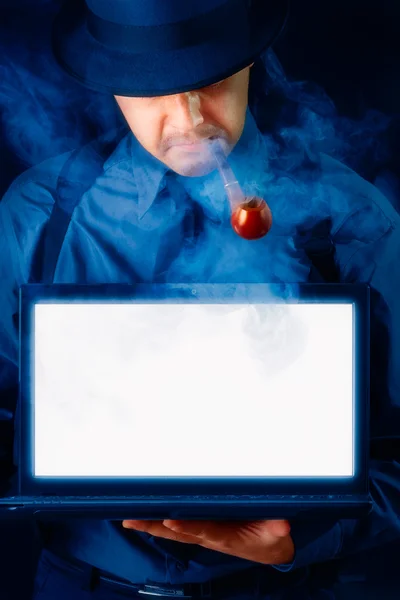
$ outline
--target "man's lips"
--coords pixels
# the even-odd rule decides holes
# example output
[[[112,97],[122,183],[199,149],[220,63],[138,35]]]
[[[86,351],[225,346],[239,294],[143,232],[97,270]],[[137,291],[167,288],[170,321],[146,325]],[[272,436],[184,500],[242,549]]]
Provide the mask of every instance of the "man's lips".
[[[208,149],[208,145],[212,140],[217,139],[217,136],[213,136],[202,140],[196,140],[190,141],[186,140],[181,142],[176,142],[171,145],[171,149],[175,148],[187,151],[204,151]]]
[[[180,150],[189,151],[194,151],[198,152],[202,151],[204,152],[207,148],[207,144],[203,142],[198,142],[196,143],[187,143],[174,145],[173,148]]]

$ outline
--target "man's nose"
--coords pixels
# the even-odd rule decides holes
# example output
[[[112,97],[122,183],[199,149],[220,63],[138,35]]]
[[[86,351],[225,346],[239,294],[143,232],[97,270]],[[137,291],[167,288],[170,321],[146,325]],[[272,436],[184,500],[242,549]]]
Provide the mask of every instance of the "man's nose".
[[[173,125],[181,131],[183,132],[187,131],[191,131],[196,127],[204,122],[204,119],[201,113],[201,101],[200,97],[197,93],[187,92],[174,95],[172,98],[173,120]]]

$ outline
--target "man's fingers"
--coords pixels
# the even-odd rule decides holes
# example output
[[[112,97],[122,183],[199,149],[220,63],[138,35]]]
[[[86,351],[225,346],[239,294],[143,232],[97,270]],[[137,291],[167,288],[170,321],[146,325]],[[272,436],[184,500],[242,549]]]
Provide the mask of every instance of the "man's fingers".
[[[234,530],[236,533],[239,523],[208,521],[194,521],[164,520],[165,525],[175,531],[179,532],[181,531],[197,537],[201,539],[206,539],[211,542],[218,542],[221,540],[225,540]]]
[[[122,524],[124,528],[142,531],[154,536],[181,542],[199,545],[202,540],[186,533],[176,532],[164,525],[162,521],[132,520],[124,520]]]
[[[252,533],[261,535],[266,534],[275,537],[286,537],[290,532],[290,526],[287,520],[242,521],[232,521],[234,522],[222,521],[218,522],[214,521],[192,521],[164,520],[166,526],[177,532],[181,531],[207,540],[211,542],[218,542],[221,540],[229,540],[233,537],[236,538]]]
[[[221,552],[238,556],[246,557],[246,548],[254,549],[257,545],[261,545],[263,552],[270,546],[275,546],[279,539],[289,536],[290,526],[288,522],[284,520],[245,521],[187,521],[167,519],[163,521],[157,520],[124,520],[122,524],[126,528],[144,532],[156,537],[164,538],[173,541],[197,545]]]
[[[278,564],[291,561],[294,554],[293,542],[289,534],[290,530],[289,524],[286,520],[242,521],[191,521],[171,520],[167,519],[163,521],[129,520],[123,521],[123,526],[130,529],[145,532],[153,536],[168,539],[172,541],[196,545],[216,551],[263,564]]]
[[[268,529],[271,534],[276,537],[285,537],[290,534],[291,528],[289,522],[285,520],[271,520],[265,522],[268,523]]]

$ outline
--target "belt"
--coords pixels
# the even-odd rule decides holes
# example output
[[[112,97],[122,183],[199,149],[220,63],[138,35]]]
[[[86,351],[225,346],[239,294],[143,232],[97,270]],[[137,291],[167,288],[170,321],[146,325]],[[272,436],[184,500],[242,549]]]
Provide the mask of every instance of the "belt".
[[[192,583],[174,584],[151,582],[144,584],[136,584],[108,573],[72,557],[61,556],[45,548],[42,552],[42,558],[54,568],[69,572],[67,576],[78,578],[82,590],[92,591],[99,589],[112,589],[121,593],[128,597],[152,600],[152,598],[179,599],[197,600],[210,598],[215,599],[231,596],[244,592],[253,593],[255,597],[259,594],[264,594],[283,589],[292,585],[297,586],[304,580],[304,574],[297,571],[282,573],[276,571],[265,573],[266,577],[260,577],[261,572],[259,567],[251,568],[247,572],[243,571],[202,583]],[[268,569],[267,565],[260,569]]]

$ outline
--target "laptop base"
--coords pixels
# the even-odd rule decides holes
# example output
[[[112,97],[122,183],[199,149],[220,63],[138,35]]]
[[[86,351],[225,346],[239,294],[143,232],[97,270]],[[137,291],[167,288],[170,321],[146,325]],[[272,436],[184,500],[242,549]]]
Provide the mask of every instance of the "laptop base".
[[[266,501],[260,498],[231,501],[224,500],[214,501],[189,498],[160,498],[156,499],[118,498],[113,499],[106,497],[99,498],[65,497],[25,498],[19,498],[0,500],[0,518],[26,518],[30,516],[44,518],[56,518],[87,517],[111,520],[130,519],[150,519],[235,520],[287,519],[296,517],[307,518],[326,516],[338,518],[357,518],[369,514],[373,506],[367,496],[336,497],[332,496],[294,496]]]

